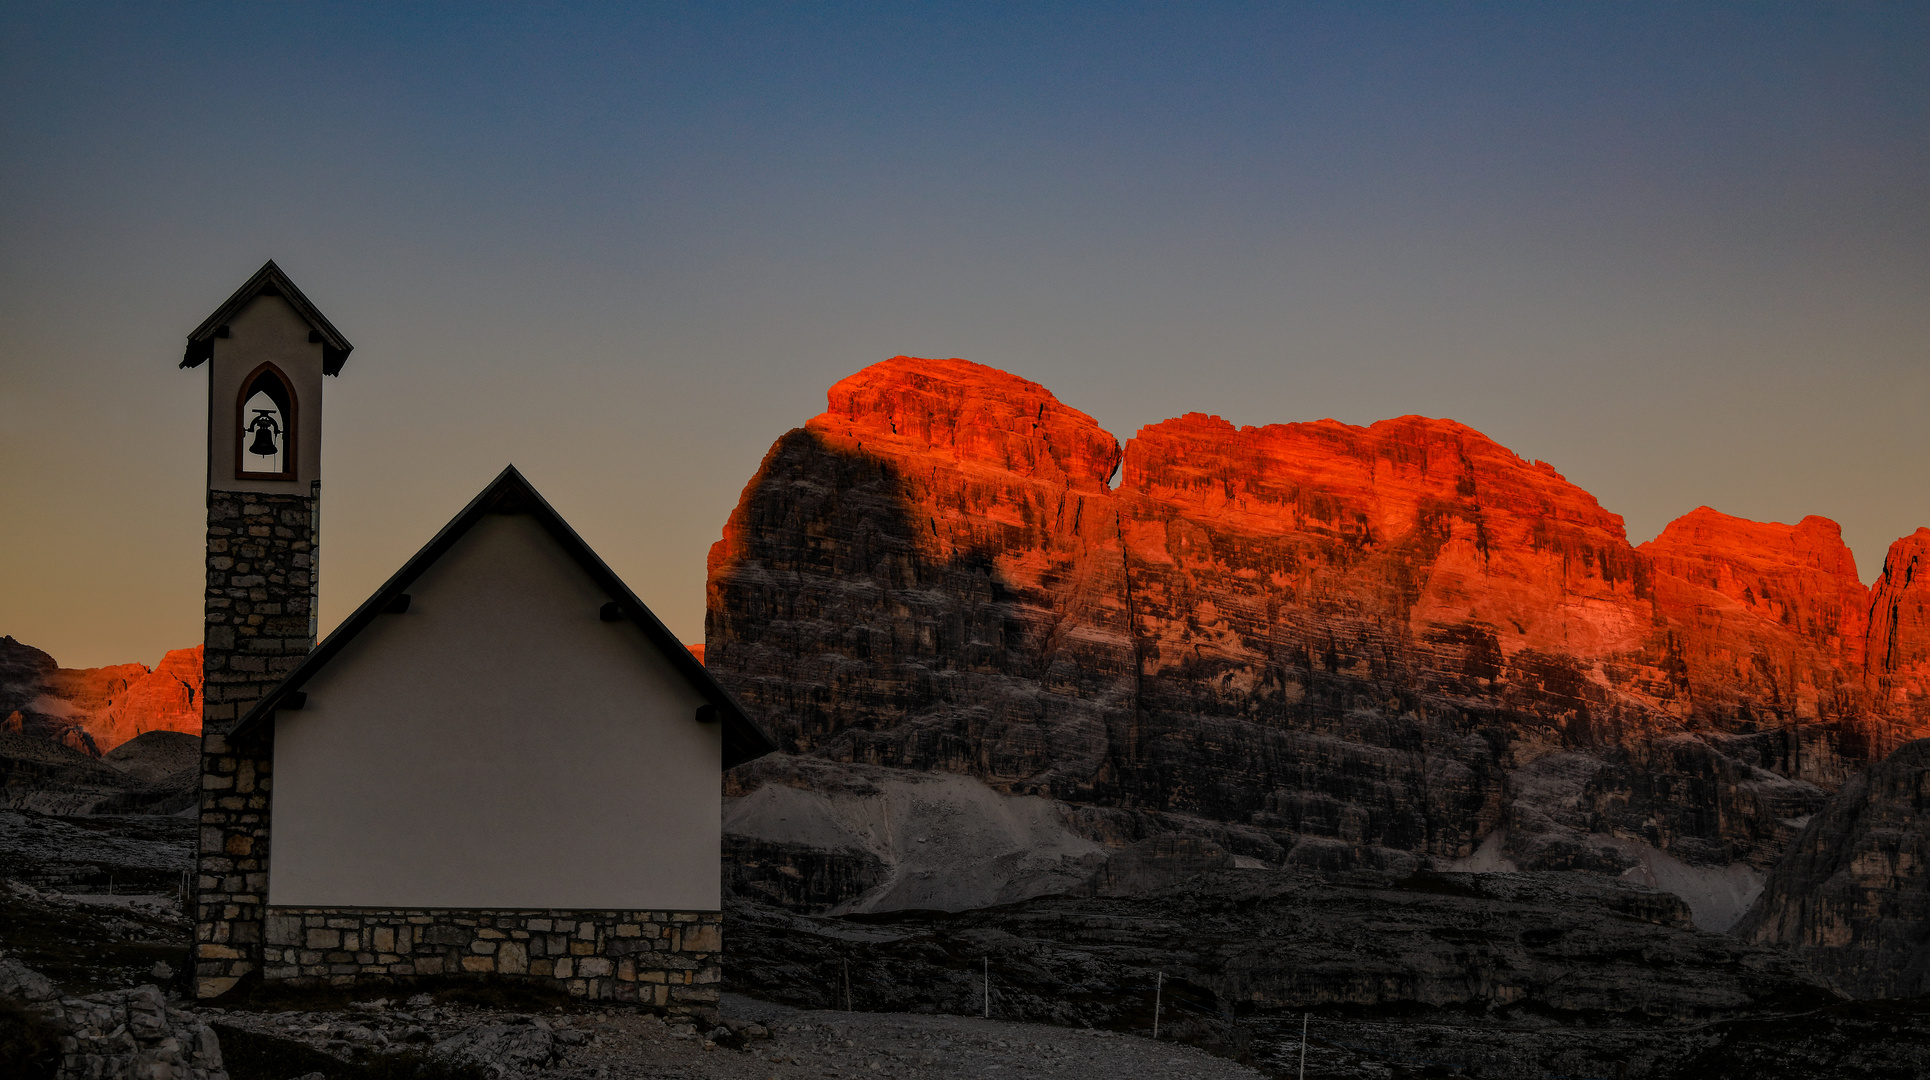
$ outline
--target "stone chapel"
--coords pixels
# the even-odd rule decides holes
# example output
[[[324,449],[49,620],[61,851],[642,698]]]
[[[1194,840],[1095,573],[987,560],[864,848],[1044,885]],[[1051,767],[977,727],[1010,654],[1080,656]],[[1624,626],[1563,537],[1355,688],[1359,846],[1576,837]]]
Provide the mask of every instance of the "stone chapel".
[[[715,1009],[720,964],[721,770],[775,749],[738,705],[513,466],[507,468],[318,646],[316,639],[322,377],[338,375],[353,347],[271,261],[191,334],[182,367],[209,367],[207,575],[202,777],[193,982],[197,997],[213,998],[262,982],[305,986],[489,976],[550,984],[575,995],[695,1013]]]

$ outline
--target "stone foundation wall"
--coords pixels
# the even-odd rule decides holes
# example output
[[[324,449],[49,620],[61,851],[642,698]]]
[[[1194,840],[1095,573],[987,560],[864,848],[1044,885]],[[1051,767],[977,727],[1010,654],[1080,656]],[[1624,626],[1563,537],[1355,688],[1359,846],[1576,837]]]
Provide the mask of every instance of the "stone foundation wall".
[[[716,1009],[721,971],[721,913],[713,912],[635,911],[468,911],[437,909],[334,909],[279,907],[266,909],[263,979],[298,986],[346,985],[365,980],[411,980],[425,977],[498,976],[547,984],[577,997],[638,1003],[677,1013],[707,1015]]]
[[[260,965],[261,919],[265,907],[268,864],[270,749],[266,746],[232,747],[226,736],[243,715],[302,660],[314,645],[318,490],[304,495],[210,491],[208,510],[204,672],[201,824],[196,881],[195,994],[202,999],[223,994]]]

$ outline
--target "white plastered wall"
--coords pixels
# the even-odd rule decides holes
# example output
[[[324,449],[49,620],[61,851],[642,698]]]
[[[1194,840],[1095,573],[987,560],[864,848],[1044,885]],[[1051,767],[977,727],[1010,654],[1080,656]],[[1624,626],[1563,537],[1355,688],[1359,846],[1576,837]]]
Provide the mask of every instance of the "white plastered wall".
[[[413,584],[407,613],[380,616],[308,683],[305,709],[277,713],[275,736],[269,902],[273,906],[716,910],[719,904],[721,729],[693,718],[703,700],[631,621],[601,622],[598,609],[609,599],[530,516],[490,514]]]
[[[307,341],[311,328],[292,306],[278,296],[257,296],[230,320],[230,337],[214,339],[209,375],[209,488],[216,490],[307,494],[320,475],[322,416],[323,345]],[[236,478],[237,406],[242,381],[262,362],[272,362],[290,379],[296,400],[295,479],[283,481]]]

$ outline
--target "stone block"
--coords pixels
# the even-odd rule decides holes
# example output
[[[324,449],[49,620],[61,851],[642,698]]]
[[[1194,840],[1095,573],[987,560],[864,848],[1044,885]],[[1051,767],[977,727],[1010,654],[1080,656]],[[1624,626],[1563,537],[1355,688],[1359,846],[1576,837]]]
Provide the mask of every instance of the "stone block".
[[[444,965],[442,956],[420,956],[413,959],[414,974],[421,976],[438,975],[443,973]]]
[[[461,964],[464,971],[472,973],[493,973],[495,969],[495,961],[493,956],[476,956],[472,955],[463,957]]]
[[[373,929],[371,933],[372,946],[379,952],[391,953],[396,951],[396,932],[394,928],[384,926]]]
[[[445,946],[465,946],[472,937],[469,932],[459,927],[444,925],[432,925],[427,927],[420,939],[430,944]]]
[[[240,981],[238,976],[226,976],[224,977],[201,977],[196,979],[196,997],[203,999],[218,997],[231,989]]]
[[[610,976],[615,968],[612,962],[608,957],[592,956],[583,958],[576,963],[576,970],[579,976],[592,978]]]
[[[680,943],[681,951],[719,953],[722,949],[721,936],[721,927],[715,924],[697,924],[684,927]]]
[[[522,944],[514,941],[506,941],[498,946],[496,954],[496,970],[502,974],[525,974],[529,969],[526,950]]]
[[[552,969],[554,978],[566,979],[571,978],[574,970],[574,959],[570,957],[563,957],[555,961]]]
[[[338,930],[327,928],[311,928],[306,931],[306,946],[311,949],[331,949],[340,947],[341,935]]]

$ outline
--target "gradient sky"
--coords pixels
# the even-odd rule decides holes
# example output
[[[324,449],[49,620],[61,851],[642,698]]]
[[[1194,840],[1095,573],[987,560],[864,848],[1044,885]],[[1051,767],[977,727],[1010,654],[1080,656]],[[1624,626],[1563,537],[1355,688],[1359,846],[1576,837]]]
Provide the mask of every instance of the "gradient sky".
[[[702,640],[704,556],[770,442],[822,410],[827,385],[892,354],[965,357],[1036,379],[1119,435],[1191,410],[1246,423],[1450,416],[1555,467],[1624,517],[1637,543],[1699,504],[1758,520],[1836,519],[1870,580],[1890,543],[1930,517],[1930,4],[1365,4],[1298,5],[178,5],[5,4],[0,26],[0,629],[76,667],[142,660],[201,640],[205,372],[176,370],[185,334],[271,256],[358,347],[325,399],[321,623],[332,627],[508,462],[515,462],[680,636]]]

